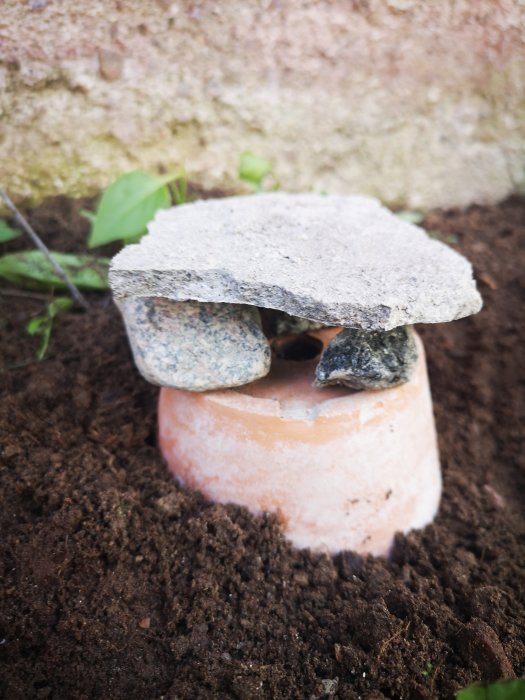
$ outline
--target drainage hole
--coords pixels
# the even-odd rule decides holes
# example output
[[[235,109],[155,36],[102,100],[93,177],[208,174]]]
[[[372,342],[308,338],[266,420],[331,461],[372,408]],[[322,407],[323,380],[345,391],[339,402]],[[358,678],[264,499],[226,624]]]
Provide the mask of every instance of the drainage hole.
[[[273,352],[277,358],[290,361],[303,361],[310,360],[318,356],[324,347],[322,341],[306,334],[300,334],[302,335],[286,336],[274,338],[271,343]]]

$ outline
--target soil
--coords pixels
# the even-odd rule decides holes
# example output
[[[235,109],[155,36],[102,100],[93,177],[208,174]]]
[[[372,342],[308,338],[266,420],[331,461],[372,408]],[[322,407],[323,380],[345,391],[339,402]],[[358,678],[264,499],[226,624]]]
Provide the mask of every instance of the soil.
[[[28,318],[41,312],[44,302],[5,286],[1,292],[0,517],[0,697],[7,699],[300,698],[452,698],[456,690],[472,682],[525,674],[525,469],[521,439],[524,404],[523,246],[525,241],[525,200],[514,198],[497,207],[430,213],[423,225],[439,232],[472,260],[486,306],[478,316],[452,323],[419,328],[427,348],[444,476],[444,495],[436,524],[397,539],[391,561],[360,557],[348,551],[334,558],[290,549],[273,517],[257,519],[238,507],[212,505],[196,493],[179,488],[171,479],[156,449],[156,388],[143,381],[134,369],[119,316],[108,295],[90,296],[91,312],[68,312],[57,319],[46,360],[36,362],[37,340],[24,333]],[[84,202],[56,199],[28,214],[52,249],[83,251],[87,224],[77,214]],[[17,240],[1,248],[5,252],[26,246]]]

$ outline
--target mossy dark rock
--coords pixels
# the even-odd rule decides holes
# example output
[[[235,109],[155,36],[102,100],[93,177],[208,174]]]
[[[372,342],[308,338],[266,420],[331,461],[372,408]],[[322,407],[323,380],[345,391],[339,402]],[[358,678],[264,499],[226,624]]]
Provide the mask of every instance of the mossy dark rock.
[[[357,329],[346,329],[334,337],[322,354],[316,370],[316,382],[317,386],[340,384],[357,390],[372,389],[384,389],[401,384],[409,380],[417,360],[417,351],[413,332],[409,326],[402,326],[389,331],[365,331]]]

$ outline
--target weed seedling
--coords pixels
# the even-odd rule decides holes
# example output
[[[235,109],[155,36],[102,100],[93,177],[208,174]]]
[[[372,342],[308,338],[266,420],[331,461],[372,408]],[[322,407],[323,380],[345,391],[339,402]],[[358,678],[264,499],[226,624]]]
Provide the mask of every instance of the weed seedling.
[[[256,191],[261,191],[262,187],[263,181],[268,175],[272,174],[273,167],[271,162],[261,158],[249,151],[245,151],[240,155],[239,170],[239,178],[251,186]]]
[[[41,343],[37,353],[37,358],[40,362],[44,358],[49,345],[54,318],[59,314],[68,310],[73,306],[74,301],[69,297],[57,297],[47,305],[45,314],[35,317],[29,321],[25,328],[30,335],[41,335]]]
[[[424,670],[420,674],[424,677],[428,677],[431,673],[433,669],[433,665],[431,662],[427,662],[427,663]]]

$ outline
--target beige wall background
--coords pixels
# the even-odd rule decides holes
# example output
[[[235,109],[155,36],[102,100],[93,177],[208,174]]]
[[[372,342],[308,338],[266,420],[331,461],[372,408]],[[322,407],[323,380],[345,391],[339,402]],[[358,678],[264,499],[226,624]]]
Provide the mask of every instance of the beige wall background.
[[[38,200],[53,193],[88,194],[100,189],[116,175],[133,168],[166,169],[185,163],[190,179],[208,188],[242,189],[237,178],[239,154],[247,148],[272,161],[283,189],[373,194],[389,204],[424,208],[496,201],[519,188],[524,179],[525,147],[525,3],[521,0],[227,0],[219,1],[115,0],[2,0],[0,7],[0,181],[16,198]]]

